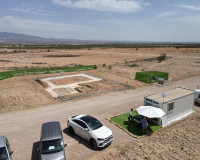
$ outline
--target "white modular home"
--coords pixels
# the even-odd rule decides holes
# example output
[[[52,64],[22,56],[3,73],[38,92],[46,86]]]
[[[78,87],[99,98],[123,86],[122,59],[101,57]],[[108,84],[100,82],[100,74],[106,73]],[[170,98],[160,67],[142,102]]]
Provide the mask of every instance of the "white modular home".
[[[185,117],[186,117],[194,112],[193,107],[194,109],[194,91],[191,90],[186,88],[178,87],[173,89],[172,89],[164,92],[151,95],[144,97],[144,105],[148,106],[152,106],[157,107],[163,109],[163,110],[166,114],[164,117],[160,118],[153,119],[153,121],[163,126],[164,126],[168,125]]]

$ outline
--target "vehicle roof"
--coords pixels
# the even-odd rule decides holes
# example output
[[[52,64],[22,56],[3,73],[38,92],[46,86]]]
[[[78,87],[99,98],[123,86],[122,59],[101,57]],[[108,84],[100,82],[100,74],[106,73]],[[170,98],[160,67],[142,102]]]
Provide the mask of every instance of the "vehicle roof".
[[[5,146],[6,145],[5,142],[5,136],[0,136],[0,148]]]
[[[75,115],[70,118],[80,119],[80,118],[88,115],[85,114],[81,114],[79,115]]]
[[[76,119],[80,119],[84,121],[87,121],[89,119],[97,119],[89,115],[83,114],[79,114],[81,115],[75,115],[70,118],[74,119],[72,118]]]
[[[62,132],[60,127],[60,123],[57,121],[53,122],[49,122],[42,124],[42,134],[41,141],[45,141],[58,139],[62,138]]]
[[[88,115],[86,115],[80,118],[80,119],[87,123],[91,122],[92,121],[97,119],[93,117]]]

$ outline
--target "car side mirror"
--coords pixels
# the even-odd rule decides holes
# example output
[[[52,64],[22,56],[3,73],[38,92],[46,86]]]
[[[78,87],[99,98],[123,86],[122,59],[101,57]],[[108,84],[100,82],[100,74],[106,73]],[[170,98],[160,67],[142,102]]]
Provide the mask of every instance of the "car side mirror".
[[[67,144],[68,143],[64,144],[64,147],[68,146],[67,145]]]
[[[11,155],[15,152],[13,151],[11,151],[10,154]]]
[[[37,148],[37,151],[40,152],[40,148]]]
[[[84,129],[87,131],[89,131],[89,129],[87,128]]]

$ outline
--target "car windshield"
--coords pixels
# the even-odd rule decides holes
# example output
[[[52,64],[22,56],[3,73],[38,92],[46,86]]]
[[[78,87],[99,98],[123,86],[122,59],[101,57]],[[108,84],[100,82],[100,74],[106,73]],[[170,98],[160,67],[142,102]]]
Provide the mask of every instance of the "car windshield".
[[[1,147],[3,148],[0,148],[0,160],[7,160],[8,159],[8,155],[5,147]]]
[[[63,150],[64,149],[63,142],[61,139],[55,139],[57,140],[43,141],[42,144],[42,148],[41,153],[44,154],[48,154],[58,152]]]
[[[88,126],[90,130],[95,130],[103,126],[103,124],[95,118],[90,116],[86,116],[79,118],[84,121]]]

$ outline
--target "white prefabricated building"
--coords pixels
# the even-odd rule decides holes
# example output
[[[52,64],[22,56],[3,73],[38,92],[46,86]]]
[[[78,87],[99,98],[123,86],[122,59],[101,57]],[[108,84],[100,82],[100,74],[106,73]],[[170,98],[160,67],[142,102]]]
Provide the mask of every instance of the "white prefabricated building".
[[[186,88],[180,87],[176,87],[176,88],[160,93],[155,94],[144,97],[144,105],[148,106],[152,106],[157,107],[163,109],[163,110],[166,114],[164,117],[160,118],[154,119],[154,123],[155,122],[163,126],[169,125],[170,124],[181,119],[186,117],[194,112],[193,107],[194,109],[194,91]]]

